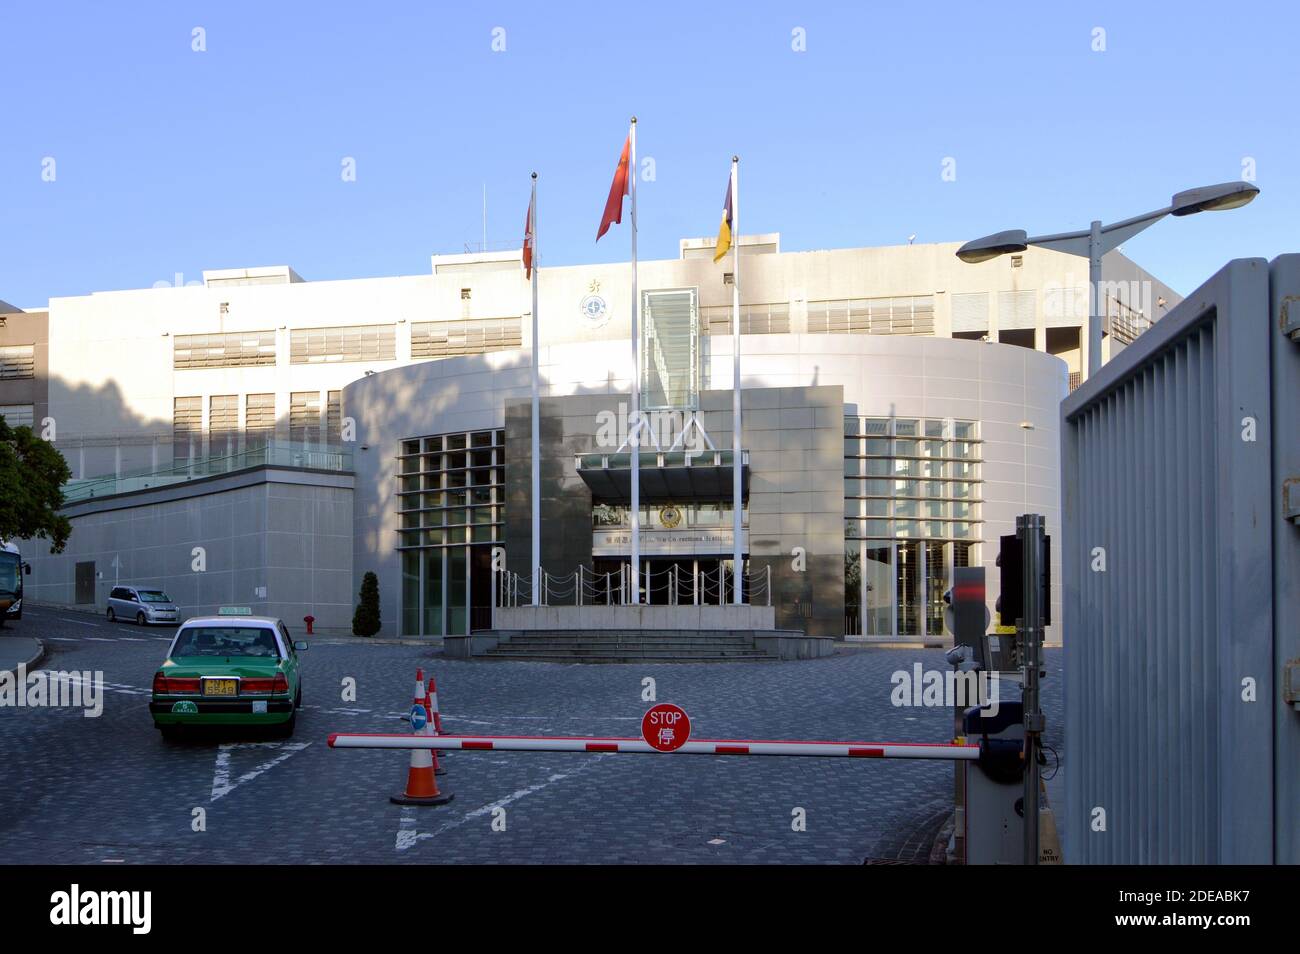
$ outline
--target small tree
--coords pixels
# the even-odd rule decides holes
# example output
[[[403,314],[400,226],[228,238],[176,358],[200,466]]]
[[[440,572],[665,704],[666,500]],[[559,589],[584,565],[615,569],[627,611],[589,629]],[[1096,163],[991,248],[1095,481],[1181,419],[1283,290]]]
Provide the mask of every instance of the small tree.
[[[364,574],[359,596],[359,603],[355,610],[352,625],[352,631],[354,635],[369,637],[379,632],[381,625],[378,579],[374,571],[368,571]]]
[[[0,539],[45,538],[51,540],[51,553],[61,553],[71,532],[71,522],[58,512],[64,503],[62,485],[70,479],[71,473],[65,460],[52,444],[40,438],[28,426],[12,427],[0,415]]]

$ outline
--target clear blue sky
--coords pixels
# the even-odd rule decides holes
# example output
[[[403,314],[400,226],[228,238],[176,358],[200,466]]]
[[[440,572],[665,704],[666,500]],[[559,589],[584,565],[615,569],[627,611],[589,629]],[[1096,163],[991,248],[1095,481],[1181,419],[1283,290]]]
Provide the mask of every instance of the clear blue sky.
[[[553,265],[627,259],[626,225],[592,243],[630,114],[639,115],[639,152],[656,160],[656,180],[639,186],[641,258],[676,257],[678,238],[715,232],[731,153],[742,155],[742,230],[780,232],[785,250],[962,240],[1007,227],[1053,232],[1154,210],[1181,188],[1241,178],[1243,158],[1253,158],[1262,195],[1246,209],[1164,221],[1125,247],[1127,254],[1185,294],[1229,258],[1300,251],[1297,10],[1294,4],[1120,3],[572,3],[262,2],[18,3],[4,0],[0,28],[0,298],[24,307],[42,307],[50,297],[200,278],[202,269],[288,263],[309,279],[428,273],[428,254],[480,241],[482,189],[487,188],[489,243],[518,242],[532,169],[541,173],[541,255]],[[342,158],[355,157],[357,182],[341,181]],[[206,30],[206,53],[191,50],[193,28]],[[943,158],[956,159],[956,182],[941,180]],[[1106,52],[1092,51],[1094,27],[1106,29]],[[796,27],[806,30],[806,53],[790,48]],[[493,28],[505,28],[505,52],[492,51]],[[41,181],[45,156],[55,159],[55,182]]]

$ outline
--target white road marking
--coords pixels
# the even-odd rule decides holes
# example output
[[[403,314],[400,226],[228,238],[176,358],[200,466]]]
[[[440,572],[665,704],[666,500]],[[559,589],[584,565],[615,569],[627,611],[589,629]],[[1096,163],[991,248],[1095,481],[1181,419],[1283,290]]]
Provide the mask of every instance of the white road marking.
[[[36,671],[45,675],[47,679],[51,678],[60,679],[66,678],[70,685],[82,685],[93,684],[93,679],[88,681],[83,678],[81,673],[76,671],[62,672],[47,669]],[[107,691],[116,692],[131,695],[152,695],[152,690],[123,684],[112,683],[107,681],[101,683],[102,688]]]
[[[222,743],[216,757],[210,803],[222,798],[240,785],[253,780],[312,744],[308,742],[283,743],[279,742],[259,742],[255,743]],[[231,754],[235,749],[257,748],[279,750],[279,754],[240,776],[232,782],[230,775]]]
[[[606,755],[596,755],[572,771],[550,775],[545,781],[518,790],[500,799],[472,810],[459,818],[445,823],[433,832],[419,832],[416,828],[416,810],[414,806],[406,806],[402,810],[395,842],[395,851],[406,851],[423,840],[434,838],[450,830],[544,789],[555,783],[583,773],[604,759]]]
[[[97,627],[100,625],[97,623],[87,621],[64,618],[58,618],[60,621],[73,623],[79,625]]]

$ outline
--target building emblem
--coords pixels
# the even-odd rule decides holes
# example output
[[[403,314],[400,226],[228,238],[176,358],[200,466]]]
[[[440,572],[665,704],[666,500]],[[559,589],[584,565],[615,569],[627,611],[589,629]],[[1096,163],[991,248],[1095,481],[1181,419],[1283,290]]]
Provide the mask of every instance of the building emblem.
[[[662,526],[670,530],[677,528],[681,524],[682,515],[680,509],[672,504],[659,509],[659,519]]]
[[[599,294],[600,286],[599,281],[594,280],[589,283],[588,294],[581,299],[579,309],[582,315],[593,328],[602,327],[609,318],[606,300]]]

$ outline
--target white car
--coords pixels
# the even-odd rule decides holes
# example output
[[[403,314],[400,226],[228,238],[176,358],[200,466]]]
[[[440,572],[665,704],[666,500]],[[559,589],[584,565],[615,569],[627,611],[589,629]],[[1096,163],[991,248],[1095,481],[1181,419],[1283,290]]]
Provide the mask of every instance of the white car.
[[[158,624],[178,624],[180,613],[179,608],[172,602],[165,592],[155,589],[149,589],[126,586],[113,587],[108,600],[107,618],[110,623],[119,619],[131,620],[139,625]]]

